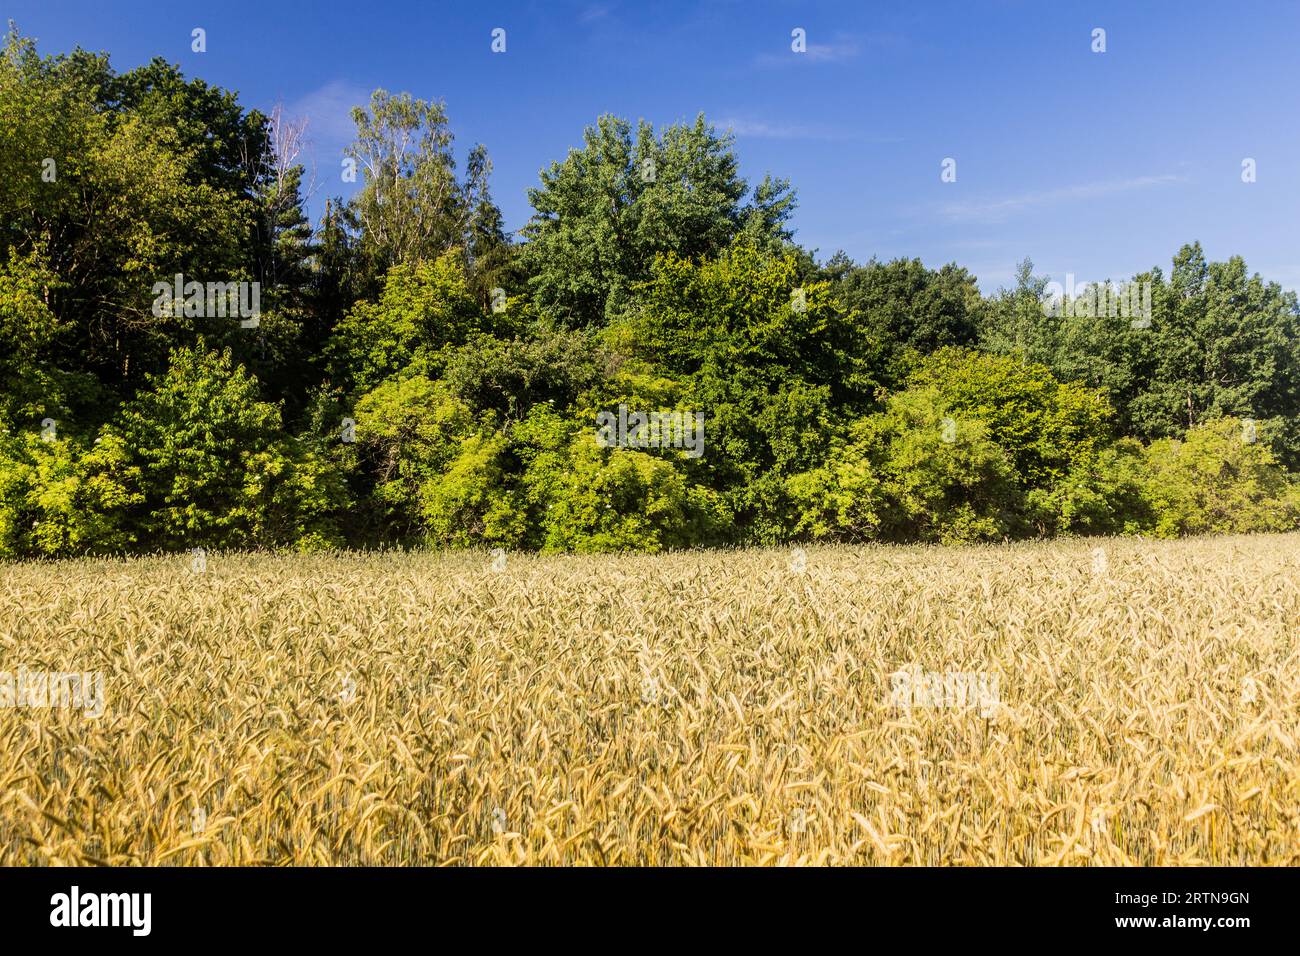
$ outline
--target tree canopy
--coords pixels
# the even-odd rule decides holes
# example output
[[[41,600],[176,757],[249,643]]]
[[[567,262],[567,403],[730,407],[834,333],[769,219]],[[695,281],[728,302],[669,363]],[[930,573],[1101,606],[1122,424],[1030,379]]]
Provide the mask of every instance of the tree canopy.
[[[1066,534],[1175,535],[1300,528],[1300,307],[1294,294],[1250,271],[1240,257],[1212,263],[1194,241],[1136,277],[1141,316],[1088,294],[1063,302],[1025,259],[1013,286],[988,296],[960,265],[818,256],[795,242],[793,188],[776,174],[746,182],[733,139],[704,119],[660,128],[606,114],[582,132],[581,145],[541,171],[527,224],[511,235],[491,193],[492,160],[481,143],[458,148],[444,103],[380,90],[353,111],[355,194],[329,198],[318,223],[306,216],[301,126],[278,109],[267,115],[161,59],[119,75],[102,54],[47,56],[11,28],[0,62],[0,384],[0,558],[220,547],[285,548],[397,545],[603,551],[822,540],[964,542]]]

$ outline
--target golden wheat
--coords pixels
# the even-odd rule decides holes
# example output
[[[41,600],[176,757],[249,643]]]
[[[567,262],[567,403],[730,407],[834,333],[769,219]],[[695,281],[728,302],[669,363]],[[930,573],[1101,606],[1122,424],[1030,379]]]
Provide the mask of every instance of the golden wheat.
[[[1300,861],[1300,535],[1163,542],[1115,540],[971,548],[808,548],[806,562],[784,550],[613,557],[509,556],[502,571],[485,554],[210,555],[199,573],[188,556],[15,565],[0,568],[0,670],[102,672],[108,706],[98,719],[75,708],[0,708],[0,864],[1295,864]],[[896,707],[889,675],[906,667],[996,676],[995,707]]]

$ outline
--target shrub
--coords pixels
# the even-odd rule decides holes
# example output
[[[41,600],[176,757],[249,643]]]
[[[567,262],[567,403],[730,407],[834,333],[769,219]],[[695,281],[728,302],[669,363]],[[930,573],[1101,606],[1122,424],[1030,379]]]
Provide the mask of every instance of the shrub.
[[[1149,447],[1146,457],[1147,472],[1146,493],[1155,513],[1154,533],[1163,537],[1193,534],[1288,530],[1300,527],[1300,488],[1281,467],[1264,439],[1248,441],[1240,419],[1222,418],[1188,430],[1184,439],[1159,439]]]
[[[279,408],[257,399],[257,381],[232,362],[229,351],[217,353],[200,347],[173,351],[166,374],[151,378],[151,387],[127,404],[103,432],[111,447],[120,450],[127,471],[137,483],[137,503],[130,508],[129,521],[140,539],[162,548],[291,546],[308,536],[317,541],[334,540],[332,513],[343,505],[343,485],[336,470],[282,432]]]

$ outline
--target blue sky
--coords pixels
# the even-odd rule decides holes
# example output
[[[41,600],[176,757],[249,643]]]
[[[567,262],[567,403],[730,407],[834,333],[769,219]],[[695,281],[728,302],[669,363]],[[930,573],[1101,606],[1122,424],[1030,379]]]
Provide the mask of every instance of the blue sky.
[[[445,100],[461,158],[472,143],[485,142],[495,165],[493,190],[512,230],[524,225],[538,171],[580,142],[582,129],[604,111],[662,124],[705,116],[735,131],[743,172],[754,183],[768,172],[791,179],[799,194],[795,238],[825,257],[841,247],[856,259],[918,256],[932,266],[953,260],[973,270],[987,291],[1009,282],[1017,261],[1029,254],[1040,273],[1086,281],[1123,277],[1168,261],[1182,243],[1200,239],[1211,259],[1243,254],[1250,270],[1300,289],[1300,4],[1294,0],[1094,2],[880,2],[790,3],[721,0],[700,3],[566,2],[507,3],[361,2],[6,0],[6,14],[47,53],[82,47],[109,52],[119,71],[161,56],[212,83],[239,91],[244,104],[308,116],[317,185],[312,207],[350,188],[339,181],[339,155],[351,129],[347,110],[377,87]],[[207,30],[207,53],[190,52],[192,28]],[[808,53],[791,52],[791,30],[806,29]],[[506,53],[491,53],[491,30],[506,29]],[[941,183],[941,162],[957,160],[957,182]],[[1257,182],[1242,183],[1242,160],[1256,160]],[[1106,53],[1092,53],[1092,30],[1106,30]]]

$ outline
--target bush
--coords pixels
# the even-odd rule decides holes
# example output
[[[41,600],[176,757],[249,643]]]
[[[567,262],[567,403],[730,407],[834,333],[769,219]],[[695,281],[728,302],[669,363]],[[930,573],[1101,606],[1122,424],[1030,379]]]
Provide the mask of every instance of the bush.
[[[1085,462],[1109,441],[1112,410],[1103,393],[1077,384],[1059,382],[1046,366],[1025,362],[1015,356],[1001,356],[954,348],[944,348],[925,359],[911,376],[908,388],[933,389],[944,406],[957,418],[975,418],[986,425],[989,438],[1008,453],[1018,475],[1028,488],[1048,487]]]
[[[426,366],[446,348],[462,344],[473,332],[489,330],[491,324],[484,315],[469,286],[459,251],[453,250],[432,261],[397,265],[388,270],[378,302],[358,301],[339,324],[327,349],[335,380],[362,394],[378,386],[383,380],[415,364]]]
[[[359,475],[357,494],[371,496],[383,524],[394,529],[400,537],[419,536],[425,531],[420,502],[423,485],[441,475],[456,457],[459,443],[476,431],[477,423],[470,409],[443,384],[417,374],[388,379],[358,401],[353,412],[355,423],[355,445],[343,447],[346,464]]]
[[[337,540],[332,514],[344,504],[343,484],[336,470],[282,432],[279,408],[257,399],[257,381],[232,363],[229,351],[218,353],[200,347],[173,351],[166,375],[151,378],[151,388],[128,403],[100,437],[121,453],[124,469],[135,484],[136,501],[129,510],[128,522],[139,538],[164,549],[296,546],[304,537],[319,543]]]
[[[570,551],[581,553],[621,551],[659,552],[665,549],[687,547],[706,538],[723,512],[719,495],[690,485],[671,461],[637,450],[599,448],[592,433],[583,433],[572,442],[561,479],[551,484],[553,491],[543,520],[545,552]]]
[[[420,515],[431,541],[439,545],[464,547],[481,544],[516,547],[526,532],[526,520],[517,492],[507,486],[506,439],[501,434],[469,436],[460,443],[458,454],[444,473],[425,482],[421,488],[419,497]]]
[[[1195,534],[1293,530],[1300,526],[1300,487],[1280,466],[1263,436],[1250,436],[1239,419],[1222,418],[1188,430],[1184,439],[1163,439],[1152,443],[1146,454],[1146,494],[1155,513],[1154,533],[1162,537]]]
[[[813,537],[882,538],[886,540],[952,542],[998,539],[1014,533],[1023,500],[1009,456],[989,437],[989,428],[978,420],[954,420],[935,389],[906,390],[890,399],[884,412],[860,420],[851,427],[848,442],[837,447],[825,465],[793,478],[787,485],[799,511],[798,530]]]
[[[1076,464],[1065,478],[1048,489],[1035,489],[1027,495],[1030,519],[1040,535],[1139,534],[1150,530],[1154,522],[1151,504],[1146,495],[1146,472],[1145,449],[1135,439],[1123,439]]]
[[[62,557],[88,553],[124,552],[135,543],[135,536],[126,529],[125,510],[143,499],[132,488],[123,450],[111,437],[98,439],[89,447],[74,437],[60,437],[48,442],[30,433],[0,436],[0,558]]]

